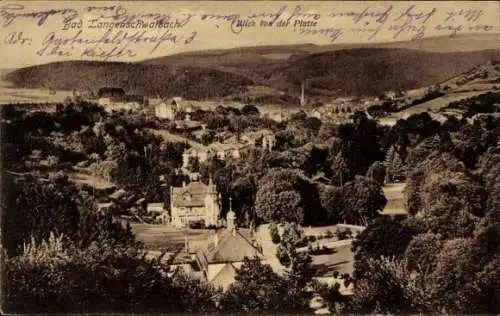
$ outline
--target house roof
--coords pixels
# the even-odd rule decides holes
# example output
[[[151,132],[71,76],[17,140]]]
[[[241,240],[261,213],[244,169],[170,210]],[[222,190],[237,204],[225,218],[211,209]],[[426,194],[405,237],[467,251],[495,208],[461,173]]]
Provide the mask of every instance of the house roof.
[[[210,143],[209,147],[217,151],[227,151],[231,150],[242,149],[249,146],[250,144],[231,143],[227,143],[215,142],[211,144]]]
[[[318,182],[326,184],[330,184],[331,182],[331,180],[325,176],[323,172],[319,172],[321,173],[317,173],[314,177],[313,175],[312,179],[314,182]]]
[[[214,243],[209,244],[207,248],[199,254],[207,264],[216,263],[242,262],[245,257],[252,258],[256,257],[262,259],[263,257],[259,250],[252,245],[253,244],[236,229],[235,233],[225,230],[217,236],[219,240],[216,246]]]
[[[125,195],[126,193],[126,191],[122,189],[119,189],[109,196],[109,198],[114,199],[119,199]]]
[[[147,204],[147,208],[154,208],[159,207],[163,208],[164,207],[164,203],[160,202],[161,203],[149,203]]]
[[[210,281],[210,282],[217,287],[220,286],[225,290],[229,287],[230,284],[234,282],[236,274],[237,274],[236,269],[231,263],[227,263]]]
[[[98,208],[105,208],[109,207],[113,205],[113,202],[107,202],[105,203],[97,203]]]
[[[214,193],[216,188],[212,185],[206,185],[197,181],[189,183],[186,187],[173,188],[172,193],[172,197],[173,205],[180,207],[201,207],[205,206],[205,198],[207,194],[211,193],[212,189]]]

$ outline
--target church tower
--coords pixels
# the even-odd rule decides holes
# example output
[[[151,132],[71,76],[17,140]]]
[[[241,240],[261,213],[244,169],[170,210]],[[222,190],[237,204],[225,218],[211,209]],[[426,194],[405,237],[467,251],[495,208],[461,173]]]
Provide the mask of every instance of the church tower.
[[[211,178],[209,180],[208,189],[205,198],[205,225],[210,226],[217,226],[220,214],[219,198],[218,197],[217,189]]]
[[[226,216],[227,228],[228,231],[230,232],[234,235],[236,232],[236,215],[234,211],[232,209],[232,199],[231,197],[229,198],[230,206],[229,210]]]

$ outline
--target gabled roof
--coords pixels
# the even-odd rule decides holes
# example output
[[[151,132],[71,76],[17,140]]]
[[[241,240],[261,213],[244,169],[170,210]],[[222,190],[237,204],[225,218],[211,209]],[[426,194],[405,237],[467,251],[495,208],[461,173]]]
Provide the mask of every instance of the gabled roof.
[[[237,274],[236,269],[231,263],[228,263],[209,281],[217,287],[220,286],[225,290],[229,287],[230,284],[234,282],[236,274]]]
[[[233,233],[226,230],[224,232],[220,233],[218,237],[219,241],[216,245],[212,243],[200,254],[206,262],[207,264],[218,263],[241,262],[243,261],[245,257],[252,258],[256,257],[262,259],[263,257],[259,250],[253,246],[251,242],[246,238],[237,230]]]
[[[187,186],[183,187],[173,188],[172,193],[172,200],[174,206],[183,207],[201,207],[205,206],[205,196],[211,192],[211,187],[202,183],[197,181],[198,182],[190,182]]]

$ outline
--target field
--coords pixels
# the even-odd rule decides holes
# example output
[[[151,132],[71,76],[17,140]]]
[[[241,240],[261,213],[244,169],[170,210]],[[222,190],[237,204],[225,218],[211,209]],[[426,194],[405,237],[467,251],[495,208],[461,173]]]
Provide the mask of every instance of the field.
[[[68,97],[72,97],[72,91],[57,91],[56,94],[50,94],[48,89],[29,89],[13,88],[0,85],[0,104],[15,103],[45,102],[62,102]]]
[[[178,247],[184,247],[185,243],[185,237],[188,236],[189,242],[189,247],[190,251],[196,250],[207,245],[211,240],[210,238],[214,231],[209,230],[199,229],[191,229],[183,230],[173,227],[165,225],[131,223],[132,229],[138,240],[144,243],[146,250],[165,251],[171,251]]]
[[[404,110],[395,114],[398,118],[405,118],[411,115],[420,113],[425,112],[429,110],[436,111],[448,105],[449,103],[476,96],[482,94],[486,93],[488,91],[473,91],[469,92],[464,92],[448,94],[443,96],[423,103]]]
[[[399,119],[405,119],[410,116],[414,114],[431,111],[437,111],[442,108],[447,106],[449,103],[465,99],[476,96],[482,94],[489,92],[487,91],[471,91],[467,92],[463,92],[451,93],[435,99],[413,106],[409,108],[396,113],[392,113],[384,117],[377,119],[377,122],[382,125],[390,126],[394,126]]]

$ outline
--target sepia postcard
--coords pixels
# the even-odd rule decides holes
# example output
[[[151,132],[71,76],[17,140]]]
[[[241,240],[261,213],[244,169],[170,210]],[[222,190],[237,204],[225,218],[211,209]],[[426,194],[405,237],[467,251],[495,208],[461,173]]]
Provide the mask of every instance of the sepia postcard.
[[[74,314],[79,313],[160,314],[500,314],[500,1],[12,1],[0,0],[0,28],[1,314]]]

